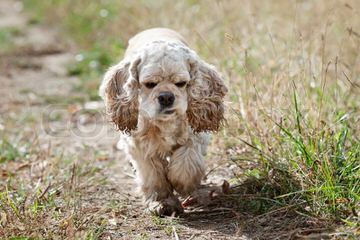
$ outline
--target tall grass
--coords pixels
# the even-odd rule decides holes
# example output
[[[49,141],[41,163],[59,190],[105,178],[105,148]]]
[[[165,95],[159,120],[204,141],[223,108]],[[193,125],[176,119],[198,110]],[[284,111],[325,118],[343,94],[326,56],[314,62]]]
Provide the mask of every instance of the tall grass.
[[[335,216],[341,218],[351,215],[355,212],[358,207],[360,194],[360,145],[358,139],[353,135],[357,132],[349,127],[348,120],[344,114],[340,115],[332,121],[332,126],[326,126],[326,123],[318,129],[310,121],[304,117],[299,108],[295,90],[294,93],[294,108],[293,121],[296,126],[289,126],[285,123],[273,122],[280,130],[280,143],[282,148],[286,147],[284,152],[282,151],[276,155],[269,153],[272,157],[272,164],[276,166],[280,159],[276,158],[280,156],[284,157],[286,169],[299,184],[298,189],[276,197],[281,198],[292,195],[296,196],[305,201],[306,205],[317,215]],[[282,187],[289,187],[285,185]]]
[[[230,90],[228,98],[228,125],[215,139],[216,144],[224,149],[223,155],[237,163],[241,161],[252,161],[258,164],[255,172],[257,177],[266,179],[279,189],[272,197],[287,204],[298,204],[309,213],[319,216],[341,219],[354,225],[359,212],[360,178],[360,116],[359,112],[360,102],[360,40],[359,1],[238,1],[234,0],[224,1],[130,1],[50,0],[45,2],[38,0],[23,0],[33,17],[56,25],[61,20],[60,27],[75,41],[83,56],[76,66],[69,69],[69,73],[87,77],[84,84],[91,82],[92,90],[96,89],[104,69],[121,58],[127,39],[137,32],[150,27],[159,26],[174,28],[183,34],[195,50],[208,61],[218,66],[225,75]]]

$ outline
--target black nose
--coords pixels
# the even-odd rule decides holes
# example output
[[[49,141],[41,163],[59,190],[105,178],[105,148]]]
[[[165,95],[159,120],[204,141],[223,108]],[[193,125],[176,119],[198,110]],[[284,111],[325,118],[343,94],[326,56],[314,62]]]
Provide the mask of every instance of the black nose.
[[[173,93],[169,92],[161,92],[158,97],[158,100],[161,106],[164,107],[169,107],[174,103],[175,97]]]

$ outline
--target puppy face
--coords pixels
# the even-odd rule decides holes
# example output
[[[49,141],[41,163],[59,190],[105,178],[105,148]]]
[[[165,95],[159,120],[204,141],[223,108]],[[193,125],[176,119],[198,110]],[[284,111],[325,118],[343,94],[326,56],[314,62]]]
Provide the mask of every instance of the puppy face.
[[[189,64],[182,50],[177,49],[167,44],[149,48],[145,53],[142,61],[138,68],[139,74],[139,113],[143,115],[144,117],[155,120],[169,120],[179,115],[185,114],[187,109],[188,103],[187,87],[190,81]]]
[[[152,121],[169,122],[181,119],[188,122],[191,127],[195,132],[212,131],[217,131],[224,120],[224,110],[223,99],[227,91],[222,78],[215,68],[200,59],[195,52],[182,44],[163,41],[155,41],[138,50],[133,54],[128,56],[119,63],[109,69],[105,75],[99,92],[104,100],[108,114],[119,130],[129,133],[138,128],[138,118],[141,116]]]

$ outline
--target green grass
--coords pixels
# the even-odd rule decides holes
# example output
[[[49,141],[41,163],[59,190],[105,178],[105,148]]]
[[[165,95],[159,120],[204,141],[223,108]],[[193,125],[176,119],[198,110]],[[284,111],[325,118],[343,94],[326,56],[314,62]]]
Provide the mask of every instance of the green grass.
[[[87,190],[90,186],[101,189],[104,184],[104,177],[100,171],[99,167],[84,163],[79,165],[75,164],[79,160],[70,155],[59,153],[54,149],[48,149],[44,150],[35,143],[33,143],[26,159],[21,157],[9,158],[8,161],[12,160],[12,164],[8,166],[17,166],[18,169],[7,176],[6,181],[2,181],[0,188],[0,224],[5,227],[3,231],[0,231],[0,238],[5,237],[5,239],[50,239],[61,236],[68,236],[69,232],[85,223],[84,216],[89,219],[93,220],[81,236],[81,239],[98,239],[108,224],[107,218],[100,214],[96,214],[82,210],[82,192]],[[96,149],[88,148],[83,156],[89,154],[85,160],[93,161],[91,154],[96,155]],[[51,167],[41,169],[41,162],[31,161],[35,159],[42,159],[42,163],[51,163]],[[11,170],[7,166],[8,162],[1,162],[0,167]],[[31,170],[31,174],[27,174],[27,170]],[[41,181],[37,176],[41,174]],[[6,222],[2,222],[4,218]]]
[[[139,1],[133,2],[109,0],[105,1],[37,0],[24,0],[25,6],[35,23],[57,24],[61,20],[60,28],[76,43],[79,50],[76,64],[69,66],[69,75],[77,75],[82,80],[76,91],[85,91],[89,99],[98,100],[97,91],[100,80],[106,68],[118,61],[124,52],[127,39],[140,30],[156,26],[171,27],[183,33],[190,44],[203,58],[217,66],[225,75],[230,90],[227,100],[227,113],[228,125],[215,137],[213,146],[224,150],[219,154],[243,170],[243,163],[252,163],[250,167],[237,176],[234,182],[242,184],[250,179],[255,179],[251,194],[257,194],[258,198],[247,202],[245,208],[254,210],[260,214],[270,211],[275,207],[296,206],[299,212],[346,225],[354,229],[360,227],[358,223],[360,187],[360,131],[359,118],[360,114],[359,89],[360,74],[359,55],[360,40],[357,34],[349,34],[348,28],[360,33],[360,24],[358,20],[359,2],[351,1],[346,5],[337,1],[280,1],[276,2],[250,1],[240,4],[236,1],[219,1],[212,3],[205,1]],[[17,152],[12,145],[2,143],[1,159],[8,161],[16,159]],[[90,233],[89,238],[96,236],[98,229]]]
[[[153,223],[156,227],[161,229],[166,235],[170,237],[172,236],[174,227],[177,223],[178,222],[176,218],[164,218],[153,215],[151,218],[151,219]],[[177,234],[178,232],[179,228],[178,230],[177,228]]]
[[[53,13],[52,11],[58,7],[58,14],[65,14],[65,17],[61,17],[63,21],[61,27],[72,36],[73,40],[82,45],[83,49],[77,54],[75,63],[68,66],[68,74],[71,76],[78,76],[81,82],[75,87],[75,91],[79,91],[87,93],[87,97],[84,101],[90,101],[99,100],[98,89],[102,75],[112,62],[116,61],[123,53],[125,49],[126,42],[116,37],[108,38],[103,37],[107,29],[107,23],[115,17],[117,9],[121,7],[119,3],[114,6],[111,1],[106,1],[97,3],[93,2],[87,2],[79,1],[75,3],[68,0],[52,0],[42,3],[38,7],[38,2],[31,0],[24,0],[25,8],[31,9],[32,22],[39,22],[49,20],[47,13]],[[70,5],[72,10],[64,13]]]
[[[13,27],[7,27],[3,28],[0,28],[0,54],[3,54],[11,51],[14,47],[14,38],[20,36],[21,34],[21,30],[17,28]]]
[[[79,53],[76,57],[76,63],[68,67],[68,74],[72,76],[80,76],[80,84],[77,85],[75,89],[77,91],[85,92],[88,94],[89,100],[93,101],[95,100],[99,100],[98,91],[99,84],[99,80],[102,74],[108,67],[113,61],[112,57],[106,52],[111,52],[105,49],[95,48],[87,51],[83,51]],[[120,49],[124,49],[121,46]]]
[[[356,133],[349,125],[348,121],[343,114],[334,119],[330,126],[323,126],[320,131],[313,131],[317,127],[307,119],[303,118],[300,108],[295,91],[293,95],[294,105],[294,111],[292,124],[288,122],[279,123],[273,122],[280,130],[280,136],[278,137],[279,145],[286,151],[272,152],[259,152],[262,159],[263,169],[271,171],[272,169],[279,168],[290,174],[299,185],[297,186],[282,183],[282,187],[286,188],[288,192],[274,197],[278,199],[291,196],[299,200],[305,201],[308,206],[315,215],[319,215],[338,218],[345,218],[351,215],[354,211],[358,211],[358,206],[360,194],[360,143],[356,137]],[[267,142],[254,143],[266,149]],[[268,175],[268,171],[264,171],[262,175]],[[257,151],[260,147],[252,147]],[[279,159],[280,155],[283,159]]]
[[[5,139],[0,139],[0,164],[9,161],[13,161],[22,156],[24,156],[23,155],[16,146]]]

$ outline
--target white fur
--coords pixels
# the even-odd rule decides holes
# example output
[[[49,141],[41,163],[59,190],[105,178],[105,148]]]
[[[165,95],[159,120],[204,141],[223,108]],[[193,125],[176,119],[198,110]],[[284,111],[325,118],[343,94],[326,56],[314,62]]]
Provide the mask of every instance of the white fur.
[[[108,70],[100,87],[99,94],[104,100],[109,114],[116,125],[130,135],[122,135],[118,144],[132,163],[136,171],[137,181],[149,208],[159,214],[169,214],[173,211],[181,212],[182,208],[173,191],[185,196],[189,194],[199,186],[205,170],[204,158],[210,138],[208,133],[202,132],[212,128],[216,130],[223,117],[223,107],[221,101],[226,91],[221,78],[213,68],[199,59],[195,52],[189,49],[184,40],[178,33],[168,29],[150,29],[137,35],[129,41],[129,45],[124,58],[121,62]],[[166,115],[158,101],[158,95],[163,92],[172,92],[176,99],[170,109],[175,112]],[[200,131],[194,131],[188,117],[207,123],[204,128],[200,122],[191,123]],[[158,84],[153,88],[146,87],[149,82]],[[184,88],[176,85],[180,82],[186,82]],[[193,112],[189,108],[190,104],[197,110]],[[190,99],[190,95],[195,99]],[[207,119],[209,115],[212,119]],[[201,107],[204,102],[203,110]]]

